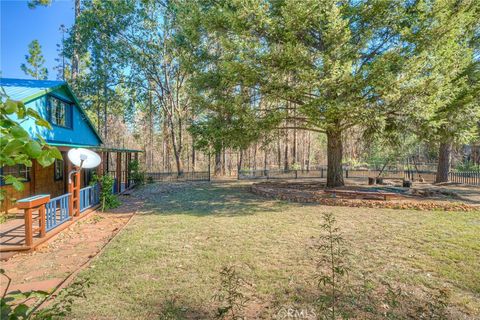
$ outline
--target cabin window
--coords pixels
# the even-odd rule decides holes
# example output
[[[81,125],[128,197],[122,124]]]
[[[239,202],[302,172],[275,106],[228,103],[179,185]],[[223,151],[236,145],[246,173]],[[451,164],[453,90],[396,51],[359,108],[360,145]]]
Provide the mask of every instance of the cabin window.
[[[57,98],[52,96],[50,96],[49,108],[49,112],[50,122],[54,125],[68,128],[72,128],[72,105]]]
[[[11,166],[7,166],[0,168],[0,175],[2,176],[0,180],[0,184],[2,185],[6,185],[6,184],[3,177],[9,175],[22,179],[24,183],[25,182],[30,181],[30,168],[25,166],[26,165],[19,164],[17,165]]]
[[[62,160],[56,159],[54,163],[54,180],[56,181],[63,180],[64,174],[64,161]]]

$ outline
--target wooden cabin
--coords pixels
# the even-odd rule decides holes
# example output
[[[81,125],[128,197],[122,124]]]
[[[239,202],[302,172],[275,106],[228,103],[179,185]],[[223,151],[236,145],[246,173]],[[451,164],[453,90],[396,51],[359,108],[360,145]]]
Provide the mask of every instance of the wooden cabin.
[[[21,165],[0,168],[0,175],[11,175],[25,179],[24,191],[17,191],[0,178],[0,188],[7,190],[7,200],[2,203],[2,213],[16,207],[15,200],[39,194],[49,194],[53,198],[67,193],[68,172],[72,171],[72,166],[67,157],[67,152],[72,148],[84,148],[91,149],[101,155],[103,162],[96,170],[100,174],[111,174],[116,180],[113,192],[121,192],[131,185],[128,175],[128,164],[141,151],[118,148],[105,147],[101,138],[66,81],[32,80],[0,78],[0,85],[5,94],[12,100],[21,101],[28,107],[37,111],[42,117],[50,122],[52,129],[37,126],[33,120],[24,121],[21,125],[33,138],[40,136],[50,145],[55,146],[62,152],[63,160],[56,160],[54,164],[44,168],[34,160],[31,168]],[[82,187],[88,185],[93,174],[91,170],[83,170],[81,178]]]

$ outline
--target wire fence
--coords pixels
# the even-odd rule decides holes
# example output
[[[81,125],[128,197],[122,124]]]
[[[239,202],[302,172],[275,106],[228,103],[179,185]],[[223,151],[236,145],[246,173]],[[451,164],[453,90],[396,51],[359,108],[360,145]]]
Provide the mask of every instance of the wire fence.
[[[400,179],[414,181],[420,181],[432,183],[436,180],[436,170],[400,170],[396,168],[380,169],[374,168],[370,169],[358,168],[343,168],[343,174],[345,178],[367,178],[380,177],[394,179]],[[295,170],[291,169],[287,170],[282,169],[262,170],[240,170],[238,174],[238,180],[269,179],[293,179],[316,178],[327,178],[327,167],[317,167],[311,170]],[[449,182],[475,185],[480,185],[480,171],[469,171],[465,172],[457,171],[453,171],[449,172]]]
[[[146,172],[145,177],[147,182],[164,182],[187,181],[210,181],[210,175],[209,171],[202,171],[196,172],[184,172],[180,173],[174,172]]]

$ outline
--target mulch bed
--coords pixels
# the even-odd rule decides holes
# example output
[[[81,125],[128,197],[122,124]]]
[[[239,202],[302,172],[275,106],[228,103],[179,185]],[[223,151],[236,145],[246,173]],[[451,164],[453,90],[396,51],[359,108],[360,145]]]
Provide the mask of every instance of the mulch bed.
[[[334,206],[362,207],[377,208],[404,209],[427,210],[462,211],[473,211],[480,210],[480,206],[468,204],[456,201],[442,200],[435,200],[412,194],[404,193],[402,198],[388,201],[382,200],[349,199],[331,195],[324,192],[325,185],[318,183],[314,183],[310,182],[304,183],[266,182],[252,184],[251,189],[252,193],[266,197],[295,202],[306,203],[318,203],[323,205]],[[365,188],[354,186],[350,187],[346,186],[338,189],[343,190],[365,190]]]

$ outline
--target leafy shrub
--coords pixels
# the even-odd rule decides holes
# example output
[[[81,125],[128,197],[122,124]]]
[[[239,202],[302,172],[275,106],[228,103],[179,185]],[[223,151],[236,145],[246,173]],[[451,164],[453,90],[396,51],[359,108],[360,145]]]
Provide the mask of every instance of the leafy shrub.
[[[9,100],[3,88],[0,89],[0,168],[6,166],[13,166],[19,164],[32,168],[32,160],[35,159],[43,167],[48,167],[57,159],[62,159],[62,155],[58,149],[48,145],[42,137],[38,135],[34,140],[30,135],[20,124],[27,120],[34,121],[36,126],[42,128],[51,129],[50,123],[41,117],[39,113],[33,109],[25,106],[23,102]],[[17,191],[22,191],[24,187],[23,183],[25,179],[16,177],[8,174],[6,175],[0,175],[0,179],[9,184]],[[0,205],[8,198],[6,191],[3,187],[0,191]]]
[[[98,176],[99,175],[94,175],[92,179],[93,183],[99,182],[101,187],[100,190],[100,203],[103,211],[114,208],[118,207],[121,203],[117,196],[113,192],[114,182],[114,178],[108,175]]]
[[[61,291],[60,295],[57,301],[49,307],[39,310],[43,303],[52,298],[52,293],[36,290],[24,292],[16,291],[7,293],[12,279],[7,275],[3,269],[0,269],[0,275],[7,279],[6,287],[0,299],[0,311],[1,319],[18,320],[35,319],[33,320],[54,319],[66,316],[71,311],[71,307],[76,298],[85,297],[84,288],[90,284],[86,281],[81,282],[77,281],[67,288]]]
[[[467,172],[476,171],[480,171],[480,164],[477,164],[472,161],[467,161],[469,162],[464,162],[460,163],[455,166],[455,170],[461,172]]]
[[[129,171],[129,175],[134,182],[135,186],[139,186],[144,184],[145,182],[145,172],[141,170],[140,169],[140,165],[138,160],[134,160],[130,162],[128,166]]]

